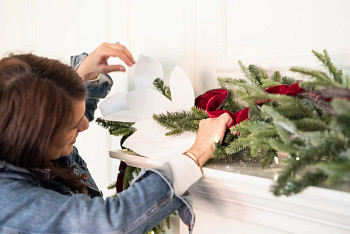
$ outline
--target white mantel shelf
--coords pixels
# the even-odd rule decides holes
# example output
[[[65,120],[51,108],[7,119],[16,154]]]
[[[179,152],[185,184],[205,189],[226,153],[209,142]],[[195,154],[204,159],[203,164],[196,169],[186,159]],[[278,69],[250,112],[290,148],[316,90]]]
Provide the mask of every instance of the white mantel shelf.
[[[203,178],[191,187],[190,191],[192,195],[194,208],[196,215],[196,224],[194,233],[206,234],[207,233],[229,234],[238,233],[266,233],[270,234],[277,233],[325,233],[329,234],[350,233],[350,193],[316,187],[310,187],[306,189],[301,193],[290,197],[276,197],[269,190],[273,181],[269,179],[208,168],[203,167]],[[117,151],[110,151],[110,157],[124,161],[131,166],[142,168],[149,168],[159,166],[147,163],[147,158],[135,155],[130,155],[119,150]],[[185,228],[181,228],[177,233],[186,233]]]

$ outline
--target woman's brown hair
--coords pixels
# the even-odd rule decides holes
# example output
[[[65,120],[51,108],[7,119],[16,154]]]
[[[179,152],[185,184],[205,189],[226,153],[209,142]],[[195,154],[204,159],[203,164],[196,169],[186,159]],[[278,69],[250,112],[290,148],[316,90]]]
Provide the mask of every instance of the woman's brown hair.
[[[40,174],[36,173],[37,169],[50,169],[50,177],[46,184],[53,180],[59,181],[64,183],[74,191],[83,191],[83,185],[78,177],[74,176],[73,172],[73,168],[66,167],[62,167],[60,163],[56,163],[49,160],[48,150],[50,146],[63,130],[70,124],[73,117],[73,103],[77,100],[84,100],[86,95],[85,85],[77,73],[70,67],[56,60],[41,57],[31,54],[20,54],[18,55],[11,55],[0,60],[0,159],[19,167],[25,168],[31,171],[35,176],[44,181],[44,178],[40,178]]]

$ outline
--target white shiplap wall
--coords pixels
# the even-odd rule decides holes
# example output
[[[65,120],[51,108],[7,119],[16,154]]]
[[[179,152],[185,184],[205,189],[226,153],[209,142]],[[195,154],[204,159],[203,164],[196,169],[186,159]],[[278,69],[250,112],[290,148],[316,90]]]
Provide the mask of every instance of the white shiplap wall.
[[[191,79],[197,95],[217,86],[216,78],[220,75],[243,78],[236,62],[241,59],[244,64],[257,64],[268,71],[279,70],[285,75],[291,75],[287,68],[295,65],[319,67],[311,53],[312,49],[320,50],[327,49],[336,64],[348,73],[350,64],[350,28],[348,24],[349,20],[350,0],[299,0],[291,1],[269,0],[180,0],[105,0],[101,1],[65,0],[46,1],[42,0],[0,0],[0,55],[17,50],[26,52],[31,51],[38,54],[68,61],[69,56],[83,51],[90,52],[103,41],[112,42],[119,41],[127,46],[136,57],[140,54],[149,55],[159,60],[165,69],[165,81],[176,64],[182,66]],[[92,123],[89,130],[80,135],[77,144],[102,190],[115,178],[116,168],[116,159],[110,160],[107,151],[118,148],[118,139],[111,139],[106,131]],[[132,75],[132,68],[125,74],[112,74],[116,84],[112,92],[124,91],[133,86],[129,82]],[[253,233],[255,229],[244,226],[244,233]],[[197,229],[194,233],[205,233],[205,230]],[[206,225],[197,225],[203,229]]]

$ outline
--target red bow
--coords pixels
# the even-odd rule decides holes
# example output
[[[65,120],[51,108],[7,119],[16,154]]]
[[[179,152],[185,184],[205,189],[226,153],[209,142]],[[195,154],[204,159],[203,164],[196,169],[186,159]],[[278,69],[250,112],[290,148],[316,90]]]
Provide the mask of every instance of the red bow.
[[[228,113],[232,118],[234,120],[230,126],[228,127],[232,127],[235,123],[236,125],[235,121],[236,117],[230,111],[221,109],[223,105],[229,96],[229,93],[227,89],[217,89],[213,90],[210,90],[205,93],[202,95],[198,96],[195,100],[195,106],[202,109],[207,111],[208,115],[210,118],[214,118],[219,116],[224,113]]]
[[[209,117],[214,118],[219,116],[224,113],[228,113],[232,117],[233,121],[229,127],[231,127],[245,120],[249,119],[249,107],[243,109],[233,114],[230,111],[221,109],[223,105],[229,96],[228,90],[224,89],[217,89],[213,90],[210,90],[202,95],[198,96],[195,100],[195,106],[202,109],[207,111]],[[277,94],[283,94],[291,96],[295,96],[299,93],[306,91],[299,87],[298,83],[295,83],[289,86],[287,85],[279,85],[268,88],[264,90],[268,93]],[[264,100],[259,102],[255,104],[260,104],[265,102],[269,102],[271,100]]]

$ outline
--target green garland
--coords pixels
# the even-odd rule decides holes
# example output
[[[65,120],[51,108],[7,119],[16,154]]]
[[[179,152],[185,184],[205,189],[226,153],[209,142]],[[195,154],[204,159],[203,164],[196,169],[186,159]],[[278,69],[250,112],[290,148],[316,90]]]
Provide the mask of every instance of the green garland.
[[[297,81],[290,77],[281,76],[279,71],[274,72],[270,77],[259,67],[252,65],[245,67],[242,62],[238,62],[246,79],[218,78],[219,87],[228,89],[231,97],[222,108],[233,113],[246,107],[250,107],[249,116],[251,118],[231,128],[231,132],[239,133],[239,135],[225,134],[222,145],[213,153],[219,159],[225,159],[243,156],[247,160],[259,160],[262,168],[272,165],[276,156],[282,152],[290,156],[282,162],[282,167],[275,182],[271,188],[273,194],[289,196],[300,192],[307,187],[324,184],[331,185],[337,183],[350,183],[350,123],[350,103],[346,98],[350,98],[349,78],[334,66],[326,50],[322,53],[311,51],[321,63],[326,70],[314,70],[301,67],[292,67],[290,70],[311,78],[305,81],[299,81],[299,85],[306,90],[318,94],[321,98],[316,98],[308,92],[295,97],[264,92],[265,88],[283,84],[289,86]],[[205,111],[194,107],[188,111],[162,114],[153,116],[157,122],[168,130],[167,135],[178,135],[186,131],[197,132],[199,120],[209,118]],[[171,100],[171,95],[169,90],[160,79],[156,79],[154,84],[157,89]],[[99,124],[116,134],[119,122],[108,122],[98,118]],[[254,100],[274,100],[257,106]],[[329,97],[333,98],[332,103],[323,100]],[[245,102],[246,106],[239,104],[235,99]],[[240,98],[235,98],[234,94],[238,94]]]

